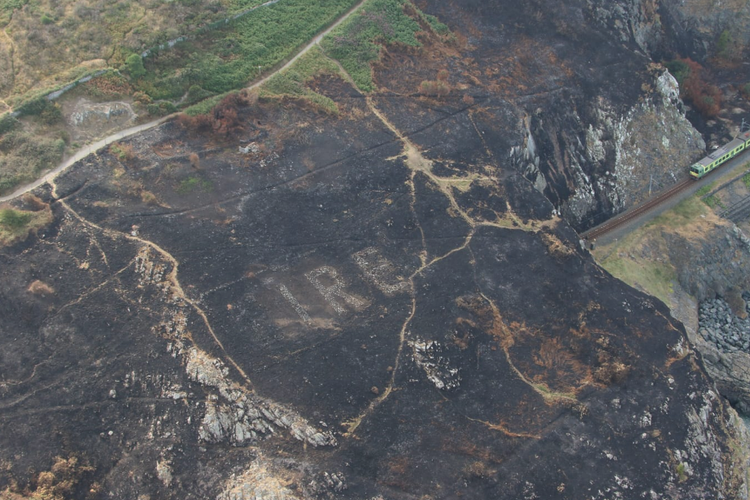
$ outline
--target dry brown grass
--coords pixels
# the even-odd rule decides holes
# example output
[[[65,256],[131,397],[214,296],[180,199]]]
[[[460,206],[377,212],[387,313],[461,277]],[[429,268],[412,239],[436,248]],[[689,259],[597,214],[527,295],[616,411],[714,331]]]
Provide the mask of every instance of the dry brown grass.
[[[570,256],[575,254],[575,251],[571,248],[565,245],[558,237],[551,233],[543,232],[541,235],[542,239],[546,246],[549,253],[554,256]]]
[[[34,280],[29,286],[27,290],[31,293],[35,295],[46,296],[52,295],[56,292],[51,286],[39,280]]]

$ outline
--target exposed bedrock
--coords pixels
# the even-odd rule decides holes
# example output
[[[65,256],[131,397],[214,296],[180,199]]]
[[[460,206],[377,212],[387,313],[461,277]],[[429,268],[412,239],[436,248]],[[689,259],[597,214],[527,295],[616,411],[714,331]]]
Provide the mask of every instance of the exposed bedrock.
[[[747,46],[750,41],[750,4],[743,0],[731,0],[719,2],[710,0],[629,0],[614,2],[603,0],[587,0],[594,19],[602,26],[616,34],[621,42],[635,42],[643,52],[656,55],[675,51],[698,61],[715,54],[717,41],[723,32],[728,33],[733,44],[739,47]]]
[[[746,415],[750,415],[750,354],[750,321],[748,314],[750,307],[746,302],[750,299],[750,292],[738,293],[735,289],[728,298],[734,302],[734,308],[723,298],[707,300],[701,303],[699,315],[699,338],[697,344],[709,373],[715,380],[719,391]],[[737,311],[737,301],[742,309]]]
[[[585,230],[647,199],[650,195],[674,184],[686,175],[686,165],[701,156],[706,144],[685,116],[678,95],[677,81],[666,71],[653,67],[642,84],[643,93],[633,105],[615,104],[611,96],[600,95],[588,103],[580,103],[573,99],[564,106],[552,106],[552,111],[532,115],[525,145],[512,150],[513,160],[536,187],[552,201],[569,223],[579,230]]]

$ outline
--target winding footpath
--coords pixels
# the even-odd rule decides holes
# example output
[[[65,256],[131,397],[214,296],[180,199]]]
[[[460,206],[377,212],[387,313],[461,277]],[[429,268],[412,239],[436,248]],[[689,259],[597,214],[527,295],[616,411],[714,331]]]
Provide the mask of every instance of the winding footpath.
[[[34,182],[20,187],[10,194],[0,197],[0,203],[8,202],[46,183],[50,182],[62,172],[77,162],[113,143],[157,126],[176,117],[180,113],[176,113],[145,123],[128,128],[112,134],[92,144],[87,145],[81,148],[72,156],[64,160],[56,167]],[[287,69],[332,31],[352,15],[364,4],[366,0],[361,0],[329,27],[315,37],[282,66],[246,88],[252,90],[262,85],[275,75]]]

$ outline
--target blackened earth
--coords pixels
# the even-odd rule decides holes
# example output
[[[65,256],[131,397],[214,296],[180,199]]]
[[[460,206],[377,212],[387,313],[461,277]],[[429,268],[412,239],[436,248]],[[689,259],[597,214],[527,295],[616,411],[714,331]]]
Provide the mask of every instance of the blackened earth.
[[[0,489],[39,491],[42,471],[55,470],[56,457],[77,459],[71,498],[418,498],[737,498],[743,472],[728,406],[715,392],[697,356],[664,305],[609,276],[579,247],[577,234],[554,213],[552,204],[507,162],[507,150],[519,138],[519,106],[507,104],[501,87],[486,98],[441,100],[386,92],[366,98],[340,79],[321,78],[315,87],[339,103],[339,116],[324,115],[303,102],[273,101],[239,109],[244,129],[230,139],[198,134],[171,122],[130,140],[135,157],[122,161],[105,151],[81,162],[36,194],[51,206],[55,221],[36,235],[0,253],[0,421]],[[422,58],[392,50],[391,58],[414,58],[418,74]],[[527,101],[538,107],[532,86]],[[387,66],[375,75],[385,82]],[[247,154],[237,147],[255,143]]]

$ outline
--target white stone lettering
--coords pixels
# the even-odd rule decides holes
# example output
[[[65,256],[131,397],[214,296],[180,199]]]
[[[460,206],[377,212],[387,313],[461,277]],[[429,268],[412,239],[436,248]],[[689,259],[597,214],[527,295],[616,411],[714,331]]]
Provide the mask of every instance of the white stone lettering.
[[[409,283],[402,279],[399,281],[393,265],[374,247],[369,247],[352,255],[353,260],[362,270],[367,277],[384,293],[389,296],[400,292],[404,292],[408,291]]]
[[[302,320],[306,323],[310,323],[311,319],[309,315],[301,305],[284,284],[278,284],[278,289],[281,294],[292,306]],[[265,281],[265,284],[270,286],[275,285],[274,281],[271,279]]]
[[[362,308],[367,304],[363,300],[347,293],[343,290],[344,286],[344,282],[335,269],[329,266],[324,266],[313,270],[305,274],[307,278],[317,290],[321,293],[328,304],[335,310],[337,314],[341,314],[346,311],[344,307],[338,299],[342,300],[357,310]],[[320,277],[325,275],[334,283],[330,285],[326,285],[320,281]]]

